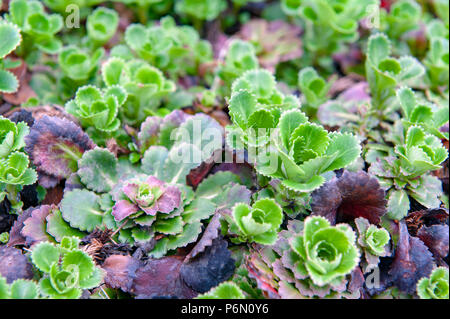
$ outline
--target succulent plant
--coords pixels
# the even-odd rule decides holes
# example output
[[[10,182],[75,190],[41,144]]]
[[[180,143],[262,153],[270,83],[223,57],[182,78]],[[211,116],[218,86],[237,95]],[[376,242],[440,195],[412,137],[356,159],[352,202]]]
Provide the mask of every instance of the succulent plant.
[[[421,279],[417,285],[417,293],[421,299],[449,299],[449,281],[448,268],[443,267],[439,267],[434,269],[430,277]]]

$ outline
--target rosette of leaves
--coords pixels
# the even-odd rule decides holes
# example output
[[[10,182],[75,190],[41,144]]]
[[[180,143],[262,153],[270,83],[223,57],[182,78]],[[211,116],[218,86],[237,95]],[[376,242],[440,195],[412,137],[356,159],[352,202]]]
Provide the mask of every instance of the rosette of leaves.
[[[328,284],[318,285],[313,281],[307,269],[305,260],[291,246],[291,242],[295,241],[298,236],[305,236],[304,222],[292,220],[288,223],[287,230],[282,230],[279,234],[277,242],[272,246],[257,247],[251,250],[246,257],[246,263],[250,277],[257,282],[259,288],[263,290],[266,296],[270,298],[295,299],[316,298],[361,298],[358,289],[353,289],[350,284],[351,279],[351,275],[346,275],[338,276]],[[344,225],[341,229],[329,226],[333,233],[335,228],[340,234],[344,234],[348,233],[348,238],[352,232],[348,225]],[[330,237],[320,242],[326,246],[329,240],[331,245],[337,245],[339,241],[335,240],[337,236],[333,236],[333,241]],[[356,249],[354,242],[349,245],[349,252]],[[329,249],[323,249],[320,254],[325,254]],[[312,250],[319,248],[317,245],[309,248]],[[337,260],[334,263],[337,264],[345,259]],[[317,217],[308,217],[306,221],[313,219]],[[319,255],[308,257],[318,259]],[[333,266],[327,269],[331,274]],[[354,268],[357,264],[357,259],[355,261]],[[350,273],[351,269],[345,273]],[[324,222],[322,218],[318,218]]]
[[[390,235],[388,231],[383,228],[379,228],[372,224],[370,224],[368,220],[362,217],[355,219],[355,223],[358,231],[358,239],[357,243],[364,253],[368,266],[369,267],[378,265],[379,261],[379,257],[384,257],[390,255],[390,250],[388,245],[390,240]]]
[[[166,79],[160,70],[143,61],[133,59],[127,62],[120,58],[112,57],[103,64],[102,71],[103,80],[108,87],[120,85],[126,90],[128,96],[122,108],[121,114],[126,122],[132,123],[141,122],[150,115],[154,115],[161,103],[163,98],[165,98],[171,93],[175,91],[175,83]]]
[[[100,59],[104,56],[104,48],[99,48],[92,53],[74,46],[68,46],[63,48],[58,58],[59,64],[65,76],[72,80],[80,82],[86,82],[97,70]]]
[[[255,48],[251,43],[242,40],[234,39],[230,43],[225,57],[223,63],[219,65],[216,72],[219,78],[225,83],[224,87],[220,86],[216,89],[220,90],[223,96],[229,95],[231,87],[234,81],[241,76],[247,71],[257,69],[259,68],[259,64]]]
[[[64,237],[58,246],[48,242],[43,242],[36,245],[32,250],[31,257],[34,265],[41,271],[43,275],[39,282],[40,293],[45,296],[54,299],[76,299],[80,298],[83,289],[91,289],[99,286],[103,278],[103,270],[99,267],[97,267],[92,259],[89,255],[79,248],[80,239],[74,237]]]
[[[290,61],[301,57],[303,52],[302,47],[302,43],[299,37],[301,33],[301,28],[297,26],[288,24],[282,21],[268,21],[261,19],[254,19],[243,25],[239,33],[239,37],[246,41],[250,42],[254,47],[260,63],[262,67],[272,72],[274,72],[279,63]]]
[[[366,75],[372,97],[371,106],[377,113],[378,117],[382,118],[391,112],[396,110],[397,104],[392,101],[395,96],[395,91],[399,85],[403,84],[407,81],[413,80],[423,75],[425,70],[418,60],[410,56],[405,56],[398,58],[391,57],[391,44],[387,36],[382,33],[378,33],[369,38],[366,55],[367,55],[365,65]]]
[[[299,268],[308,273],[313,283],[319,286],[323,286],[331,283],[341,281],[342,277],[350,273],[359,264],[359,251],[355,244],[356,236],[354,232],[348,224],[339,224],[335,226],[331,226],[328,220],[322,217],[314,216],[305,219],[304,224],[303,234],[290,240],[290,244],[292,249],[303,262],[299,262]]]
[[[125,219],[132,222],[135,226],[146,226],[139,235],[139,228],[134,228],[135,240],[145,240],[138,235],[150,239],[155,232],[174,235],[183,230],[183,223],[180,214],[180,208],[182,204],[182,191],[176,186],[167,184],[153,176],[148,176],[144,181],[132,180],[125,182],[120,193],[116,197],[114,206],[112,212],[116,222],[121,222]]]
[[[101,90],[93,86],[83,86],[77,90],[75,98],[67,103],[65,108],[68,112],[81,119],[84,127],[88,127],[92,126],[103,132],[114,132],[120,127],[120,120],[117,118],[119,109],[125,102],[127,98],[127,93],[124,88],[117,86],[112,86],[105,89]]]
[[[434,269],[430,276],[427,278],[422,278],[417,284],[417,293],[421,299],[449,299],[449,272],[448,268],[443,267],[439,267]]]
[[[6,158],[0,160],[0,184],[15,185],[31,185],[36,181],[37,177],[36,171],[32,168],[28,168],[29,164],[29,159],[27,155],[21,152],[13,152]]]
[[[219,14],[227,8],[227,3],[223,0],[179,0],[181,1],[176,1],[175,10],[178,14],[182,15],[186,15],[193,18],[195,24],[195,20],[205,20],[209,21],[213,20],[219,16]]]
[[[266,245],[273,245],[276,241],[280,226],[283,220],[283,212],[280,206],[273,199],[267,198],[256,201],[251,207],[244,203],[240,203],[233,207],[232,218],[230,229],[231,232],[237,234],[237,238],[232,238],[231,240],[238,243],[241,242],[254,242]]]
[[[300,110],[290,110],[283,113],[278,124],[278,133],[269,147],[257,157],[256,169],[260,174],[280,180],[283,186],[295,192],[309,192],[321,186],[325,181],[324,173],[346,167],[359,157],[361,150],[357,137],[347,133],[328,132],[321,126],[308,122],[307,117]]]
[[[401,106],[403,114],[402,122],[403,130],[406,131],[413,125],[421,127],[425,132],[433,135],[441,139],[449,139],[449,132],[442,132],[440,129],[449,122],[449,109],[448,105],[443,106],[439,106],[429,103],[420,102],[413,91],[407,87],[403,87],[397,91],[397,96]]]
[[[19,28],[15,25],[7,22],[0,18],[0,37],[2,40],[0,47],[0,93],[12,93],[18,90],[19,84],[17,79],[15,75],[6,69],[13,67],[10,60],[4,58],[15,50],[19,45],[21,43],[22,39]]]
[[[335,0],[281,0],[282,8],[286,14],[294,16],[301,17],[306,21],[304,41],[309,51],[317,52],[320,55],[337,53],[344,43],[354,42],[359,38],[358,29],[358,22],[369,14],[367,8],[371,6],[375,8],[378,6],[378,1],[372,0],[366,0],[362,1],[354,0],[347,0],[343,1]]]
[[[228,128],[228,140],[230,145],[234,145],[235,148],[242,144],[252,146],[261,146],[267,144],[270,140],[271,135],[277,127],[282,111],[301,107],[299,101],[295,96],[291,95],[286,96],[276,88],[276,82],[274,76],[264,69],[248,71],[235,81],[232,88],[232,95],[229,102],[229,113],[234,125]],[[232,141],[236,136],[240,140]]]
[[[3,159],[7,157],[14,151],[18,151],[22,149],[25,145],[24,137],[29,133],[29,129],[26,123],[24,122],[15,123],[4,117],[0,115],[0,159]]]
[[[10,284],[8,284],[5,278],[0,275],[0,299],[39,299],[39,292],[38,285],[34,282],[30,280],[18,279]]]
[[[420,5],[416,1],[404,0],[393,2],[388,14],[384,9],[381,16],[381,22],[386,24],[387,33],[391,39],[398,39],[404,34],[409,31],[416,29],[422,17],[422,10]]]
[[[86,26],[88,37],[95,42],[98,47],[108,42],[114,35],[116,33],[119,21],[119,17],[118,13],[114,10],[103,7],[99,7],[90,14],[87,19]]]
[[[133,24],[128,27],[125,33],[125,40],[128,46],[142,59],[169,74],[175,79],[181,76],[192,75],[197,75],[199,66],[203,63],[212,61],[213,57],[212,47],[210,43],[201,39],[197,31],[193,28],[189,26],[177,26],[174,19],[170,16],[166,16],[160,20],[160,24],[148,27],[138,24]]]
[[[242,291],[235,283],[231,282],[224,282],[226,283],[222,283],[218,286],[212,289],[208,292],[204,294],[198,296],[194,299],[245,299],[245,297]]]
[[[440,203],[439,197],[442,193],[442,188],[441,181],[436,177],[427,173],[439,169],[448,156],[448,151],[442,144],[439,138],[425,132],[423,128],[413,125],[409,127],[401,144],[396,145],[394,149],[389,149],[389,154],[385,157],[377,158],[375,162],[370,165],[369,172],[377,177],[382,185],[387,191],[388,204],[387,208],[389,218],[401,220],[407,213],[410,207],[410,201],[408,196],[410,196],[427,208],[438,207]]]
[[[60,204],[61,215],[63,223],[54,223],[59,225],[60,224],[68,223],[75,233],[71,234],[76,236],[84,231],[91,232],[97,228],[102,229],[106,228],[115,230],[119,227],[114,220],[112,213],[112,209],[114,205],[113,198],[123,185],[124,181],[143,173],[140,168],[132,165],[126,158],[119,160],[110,152],[106,149],[99,148],[95,148],[84,153],[77,164],[77,171],[73,173],[66,181],[64,195]],[[57,236],[52,233],[55,238]]]
[[[164,146],[151,146],[145,153],[142,162],[142,169],[145,174],[151,175],[161,181],[179,188],[182,193],[182,200],[179,208],[173,212],[182,228],[175,234],[167,234],[157,241],[151,255],[157,258],[162,257],[167,251],[186,246],[187,244],[195,241],[201,231],[201,221],[208,218],[217,210],[230,210],[238,202],[249,203],[250,193],[245,186],[239,185],[241,181],[239,177],[229,172],[220,172],[210,176],[202,181],[198,186],[195,194],[190,187],[185,185],[186,177],[191,171],[202,163],[188,158],[194,153],[198,154],[202,153],[195,144],[180,143],[173,146],[169,152]],[[161,213],[161,218],[168,217]],[[129,240],[135,239],[128,236]]]
[[[434,23],[430,23],[427,27],[427,34],[429,41],[429,49],[423,62],[426,67],[427,76],[431,88],[436,90],[440,87],[448,88],[449,76],[449,44],[448,40],[449,36],[448,29],[442,24],[435,20]]]
[[[58,14],[47,14],[44,9],[44,7],[40,1],[32,0],[12,0],[9,5],[9,15],[7,15],[7,19],[18,26],[20,28],[23,35],[23,42],[17,52],[20,55],[28,55],[34,46],[45,53],[52,54],[58,53],[62,47],[62,42],[55,36],[63,27],[63,18]]]
[[[299,73],[298,78],[298,85],[305,98],[305,103],[302,104],[302,108],[306,110],[308,114],[314,115],[316,111],[320,105],[327,101],[328,97],[327,96],[328,92],[331,87],[332,83],[327,81],[317,73],[315,69],[311,67],[303,68]]]

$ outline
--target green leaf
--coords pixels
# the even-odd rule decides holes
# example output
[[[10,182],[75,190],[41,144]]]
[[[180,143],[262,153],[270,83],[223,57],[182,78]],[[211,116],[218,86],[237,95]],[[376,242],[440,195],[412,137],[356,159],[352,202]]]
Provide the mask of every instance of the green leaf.
[[[222,283],[218,286],[212,289],[208,292],[204,294],[197,296],[196,299],[245,299],[245,297],[242,290],[233,282],[224,282],[226,283]]]
[[[95,41],[103,44],[107,42],[115,33],[117,29],[119,21],[119,17],[118,13],[114,10],[103,7],[99,7],[90,14],[87,19],[86,26],[87,32],[89,37]]]
[[[0,92],[8,93],[12,93],[16,92],[19,86],[18,80],[17,79],[14,74],[6,70],[4,70],[0,69]]]
[[[289,150],[291,145],[290,142],[292,134],[296,130],[298,126],[306,122],[307,122],[307,117],[303,112],[293,109],[295,110],[290,110],[283,112],[283,113],[280,119],[279,126],[281,137],[285,148]]]
[[[417,284],[417,293],[421,299],[449,299],[449,272],[448,268],[442,267],[438,267],[434,269],[429,277],[422,278]]]
[[[33,264],[37,266],[40,270],[44,272],[49,273],[52,265],[59,262],[60,253],[58,248],[52,244],[47,242],[41,242],[34,247],[32,251],[31,257]]]
[[[208,198],[204,198],[200,197],[193,200],[191,204],[186,207],[182,215],[184,223],[191,223],[199,221],[208,218],[213,215],[217,206]]]
[[[400,220],[407,215],[408,211],[409,211],[410,205],[409,199],[407,193],[403,190],[391,190],[388,195],[387,214],[391,219]]]
[[[183,227],[184,225],[183,220],[181,216],[177,216],[177,217],[166,219],[158,219],[153,225],[155,231],[160,233],[167,234],[171,234],[173,235],[178,234],[183,231]]]
[[[46,218],[47,223],[46,230],[53,237],[59,242],[66,236],[74,236],[80,238],[80,239],[86,236],[87,234],[79,231],[73,228],[63,219],[60,210],[53,210],[52,214],[48,215]]]
[[[256,111],[256,106],[257,102],[255,96],[248,92],[243,90],[236,93],[231,97],[229,105],[229,111],[232,121],[238,125],[245,130],[248,126],[248,121],[251,114]]]
[[[99,196],[92,192],[85,190],[76,189],[65,193],[60,205],[63,218],[73,227],[81,230],[90,232],[102,224],[104,213],[100,210],[99,201]]]
[[[62,268],[67,271],[72,265],[76,265],[79,270],[79,280],[85,280],[90,277],[94,273],[95,265],[91,257],[82,251],[77,249],[69,252],[65,253],[62,259]]]
[[[38,289],[37,285],[33,282],[28,280],[18,279],[11,284],[11,298],[14,299],[36,299],[38,296]]]
[[[95,267],[93,272],[90,277],[80,279],[79,286],[84,289],[92,289],[99,286],[101,284],[102,280],[105,275],[105,271],[99,267]]]
[[[369,37],[367,53],[368,57],[372,62],[373,64],[378,65],[382,61],[389,57],[391,53],[391,46],[387,36],[382,33],[378,33]]]
[[[20,30],[14,24],[1,20],[0,23],[0,39],[2,39],[0,46],[0,60],[16,49],[21,42],[22,38],[21,37]]]
[[[350,134],[344,133],[336,133],[330,134],[331,138],[327,149],[325,155],[336,155],[336,157],[333,161],[327,168],[328,171],[330,171],[342,168],[350,164],[360,156],[361,151],[361,147],[358,140],[356,136]]]
[[[161,146],[151,146],[144,154],[142,161],[142,168],[144,172],[150,175],[153,175],[158,178],[161,179],[163,175],[164,169],[164,165],[168,157],[169,152],[165,147]]]
[[[85,152],[78,163],[78,174],[81,180],[86,186],[88,188],[96,192],[108,192],[117,184],[117,165],[118,161],[114,155],[106,149],[96,148],[95,149]]]
[[[417,103],[416,98],[414,93],[410,88],[404,87],[397,91],[397,96],[399,100],[402,107],[403,111],[407,118],[410,118],[411,114],[415,107]]]

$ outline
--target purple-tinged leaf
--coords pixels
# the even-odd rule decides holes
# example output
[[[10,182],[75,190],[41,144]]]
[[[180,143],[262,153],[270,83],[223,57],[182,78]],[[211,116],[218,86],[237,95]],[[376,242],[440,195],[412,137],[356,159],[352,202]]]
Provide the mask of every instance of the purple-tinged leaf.
[[[418,238],[410,236],[405,222],[401,221],[399,224],[399,240],[396,249],[394,260],[388,273],[392,283],[402,291],[411,294],[415,293],[417,282],[422,278],[430,275],[434,265],[433,257],[431,253],[422,241]]]
[[[449,253],[449,225],[433,225],[428,227],[426,226],[422,226],[417,233],[417,237],[422,240],[432,253],[436,260],[446,257]]]
[[[26,239],[26,245],[29,246],[44,241],[54,241],[54,239],[47,233],[46,228],[46,219],[49,214],[51,214],[52,210],[57,209],[55,205],[42,205],[32,210],[31,217],[27,219],[23,222],[24,226],[21,232]]]
[[[229,279],[233,275],[235,268],[235,261],[231,258],[231,253],[227,248],[227,242],[221,238],[215,238],[211,246],[209,246],[200,254],[195,257],[190,259],[181,266],[180,273],[181,277],[187,285],[197,292],[204,293],[208,291],[212,288]]]
[[[32,266],[27,257],[21,253],[20,249],[11,248],[13,247],[0,246],[0,275],[6,278],[7,283],[11,283],[17,279],[32,279],[33,275]]]
[[[48,175],[59,180],[68,177],[77,170],[77,162],[85,151],[92,149],[96,146],[90,139],[88,135],[79,127],[74,123],[66,119],[45,116],[35,122],[29,133],[25,138],[26,145],[25,149],[40,174]]]

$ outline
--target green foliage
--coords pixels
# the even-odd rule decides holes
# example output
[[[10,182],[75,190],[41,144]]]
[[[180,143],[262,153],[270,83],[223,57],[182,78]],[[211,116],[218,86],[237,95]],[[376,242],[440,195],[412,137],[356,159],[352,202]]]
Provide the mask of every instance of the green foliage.
[[[204,294],[197,296],[196,299],[245,299],[245,297],[242,291],[235,283],[231,282],[225,282],[212,289],[208,292]]]
[[[232,215],[235,226],[231,226],[232,230],[236,230],[238,235],[237,242],[254,242],[267,245],[271,245],[275,243],[277,239],[277,234],[283,219],[283,215],[281,207],[272,199],[262,199],[255,202],[251,207],[244,203],[240,203],[234,206]]]
[[[298,84],[301,91],[304,95],[307,103],[302,106],[310,109],[315,110],[322,104],[327,100],[327,94],[330,88],[332,83],[328,82],[317,73],[317,71],[310,67],[302,69],[299,73],[298,80]]]
[[[180,0],[176,2],[175,9],[178,14],[183,15],[187,15],[193,18],[193,19],[206,20],[210,21],[215,19],[221,12],[225,10],[227,6],[226,1],[222,0]]]
[[[103,57],[104,53],[104,49],[100,48],[91,54],[91,53],[77,47],[73,46],[68,46],[61,50],[61,52],[59,55],[59,63],[61,68],[65,75],[72,80],[84,82],[88,80],[97,70],[99,61]]]
[[[425,132],[433,135],[441,139],[449,139],[449,132],[441,132],[440,128],[449,122],[449,109],[448,105],[440,107],[429,103],[420,103],[415,94],[411,89],[405,87],[397,90],[397,96],[401,106],[402,110],[404,116],[402,120],[404,130],[408,130],[413,125],[420,126]]]
[[[235,39],[230,44],[224,62],[217,69],[217,74],[222,81],[225,82],[225,86],[219,88],[222,95],[228,95],[230,91],[233,82],[247,71],[259,68],[259,65],[254,46],[247,42]]]
[[[448,151],[442,144],[439,138],[427,133],[422,127],[415,125],[411,125],[401,137],[401,142],[392,149],[388,149],[389,151],[388,156],[377,159],[369,168],[369,172],[375,175],[385,187],[388,191],[388,215],[393,219],[402,219],[407,213],[410,207],[408,195],[412,197],[427,208],[438,207],[440,202],[438,198],[442,192],[441,181],[428,173],[439,168],[441,163],[445,161],[448,156]],[[411,92],[407,90],[400,91],[403,101],[402,103],[406,105],[406,95],[412,97]]]
[[[100,196],[86,189],[76,189],[65,193],[60,205],[63,219],[69,223],[71,227],[84,231],[93,231],[96,227],[100,227],[103,223],[103,221],[106,217],[106,213],[101,210],[100,203]]]
[[[270,137],[277,125],[281,114],[284,110],[298,108],[300,104],[297,98],[291,95],[286,96],[276,88],[276,81],[272,74],[265,70],[260,69],[256,70],[248,71],[233,83],[232,94],[229,104],[229,113],[234,125],[227,128],[229,136],[228,138],[229,144],[236,148],[241,144],[252,146],[258,146],[267,144],[270,140]],[[231,140],[237,136],[237,141]]]
[[[118,174],[117,170],[118,162],[115,156],[106,149],[97,148],[92,150],[85,152],[80,160],[79,160],[77,173],[82,183],[88,188],[99,193],[109,192],[117,183]]]
[[[422,16],[422,10],[420,5],[416,1],[404,0],[394,2],[389,11],[389,13],[383,12],[381,24],[385,23],[387,28],[387,33],[391,39],[398,39],[404,34],[409,31],[416,29]]]
[[[39,299],[39,292],[38,285],[34,282],[29,280],[19,279],[15,280],[12,284],[8,285],[5,278],[0,275],[0,299]]]
[[[383,117],[383,115],[395,110],[391,108],[397,104],[392,103],[392,98],[395,98],[395,91],[398,86],[414,79],[416,79],[424,74],[424,68],[417,59],[409,56],[405,56],[400,58],[395,58],[391,56],[391,43],[388,37],[382,33],[378,33],[369,38],[366,55],[367,55],[365,66],[367,79],[372,97],[371,107],[375,110],[382,113],[378,115]]]
[[[379,228],[374,225],[369,223],[367,219],[361,217],[354,220],[358,231],[358,238],[357,243],[358,245],[364,253],[367,264],[369,269],[372,267],[377,266],[379,262],[379,257],[384,257],[390,255],[389,243],[390,239],[390,235],[388,231],[383,228]]]
[[[0,38],[2,39],[2,43],[0,45],[0,93],[12,93],[17,91],[19,85],[16,76],[10,72],[5,68],[5,57],[12,52],[18,47],[22,40],[21,36],[20,31],[16,25],[7,22],[0,18]]]
[[[309,122],[304,114],[298,110],[291,110],[283,113],[280,120],[279,129],[279,136],[272,147],[258,157],[257,169],[260,174],[274,178],[279,178],[285,187],[296,192],[309,192],[319,187],[325,182],[324,173],[345,167],[355,161],[359,156],[361,149],[357,137],[347,133],[328,133],[323,127]]]
[[[332,54],[341,50],[343,44],[357,41],[359,36],[358,31],[358,25],[359,21],[370,14],[369,8],[373,8],[378,5],[378,1],[372,0],[346,0],[342,1],[336,0],[281,0],[281,7],[286,14],[304,19],[306,27],[304,39],[306,47],[311,51],[319,54]]]
[[[127,98],[127,93],[124,88],[117,86],[111,86],[103,90],[97,88],[92,86],[84,86],[79,88],[74,99],[68,102],[66,106],[67,111],[83,121],[83,126],[88,127],[93,126],[97,129],[104,132],[112,132],[117,130],[120,125],[120,121],[117,117],[120,108],[125,102]]]
[[[102,70],[103,82],[109,87],[121,86],[127,91],[127,98],[122,107],[121,115],[126,122],[131,123],[142,122],[146,117],[155,113],[160,105],[163,98],[167,97],[168,94],[175,91],[175,83],[166,79],[161,71],[145,62],[140,60],[131,60],[126,62],[120,58],[113,57],[104,63]]]
[[[29,53],[31,48],[35,47],[44,52],[50,54],[56,54],[62,49],[62,42],[58,39],[56,35],[63,27],[63,18],[58,14],[47,14],[44,9],[44,7],[40,1],[32,0],[14,0],[10,2],[9,13],[7,19],[18,26],[22,31],[24,38],[19,53],[25,55]]]
[[[26,154],[19,152],[13,152],[5,159],[0,160],[0,183],[12,185],[30,185],[34,183],[37,179],[37,175],[35,170],[31,168],[28,168],[29,162],[28,156]]]
[[[86,24],[87,31],[88,37],[92,40],[98,45],[102,45],[109,41],[113,37],[116,32],[118,25],[119,21],[119,17],[118,13],[114,10],[102,7],[100,7],[95,10],[88,16]]]
[[[198,32],[193,28],[189,26],[177,26],[174,19],[168,16],[161,19],[159,25],[154,25],[147,27],[140,24],[133,24],[128,27],[125,33],[125,40],[130,49],[132,50],[142,59],[165,72],[169,73],[174,78],[189,75],[196,75],[199,71],[199,66],[203,63],[212,61],[212,48],[209,42],[200,39]]]
[[[427,76],[429,80],[430,84],[432,88],[436,88],[440,86],[448,87],[449,77],[449,51],[448,32],[448,28],[442,27],[443,31],[439,31],[434,28],[434,30],[429,30],[428,33],[430,43],[429,46],[429,50],[424,61],[424,65],[426,66]]]
[[[40,292],[44,296],[56,299],[78,299],[81,295],[83,289],[91,289],[97,287],[100,283],[104,274],[103,270],[95,265],[91,257],[79,248],[79,239],[75,237],[64,237],[59,245],[55,245],[48,242],[43,242],[36,245],[32,251],[31,258],[34,264],[43,274],[39,282]]]
[[[303,235],[294,238],[289,242],[293,250],[300,257],[301,262],[298,266],[302,271],[306,271],[314,283],[319,286],[323,286],[332,282],[341,280],[343,276],[350,273],[357,265],[359,261],[359,252],[355,244],[356,235],[348,224],[340,224],[332,227],[326,218],[315,216],[306,218],[304,224]]]
[[[434,269],[431,275],[427,278],[422,278],[417,284],[417,293],[421,299],[449,299],[449,273],[448,268],[443,267],[439,267]]]
[[[29,133],[29,129],[26,123],[22,122],[17,123],[17,124],[2,116],[0,116],[0,159],[4,159],[8,157],[13,151],[18,151],[22,149],[25,145],[24,137]]]

